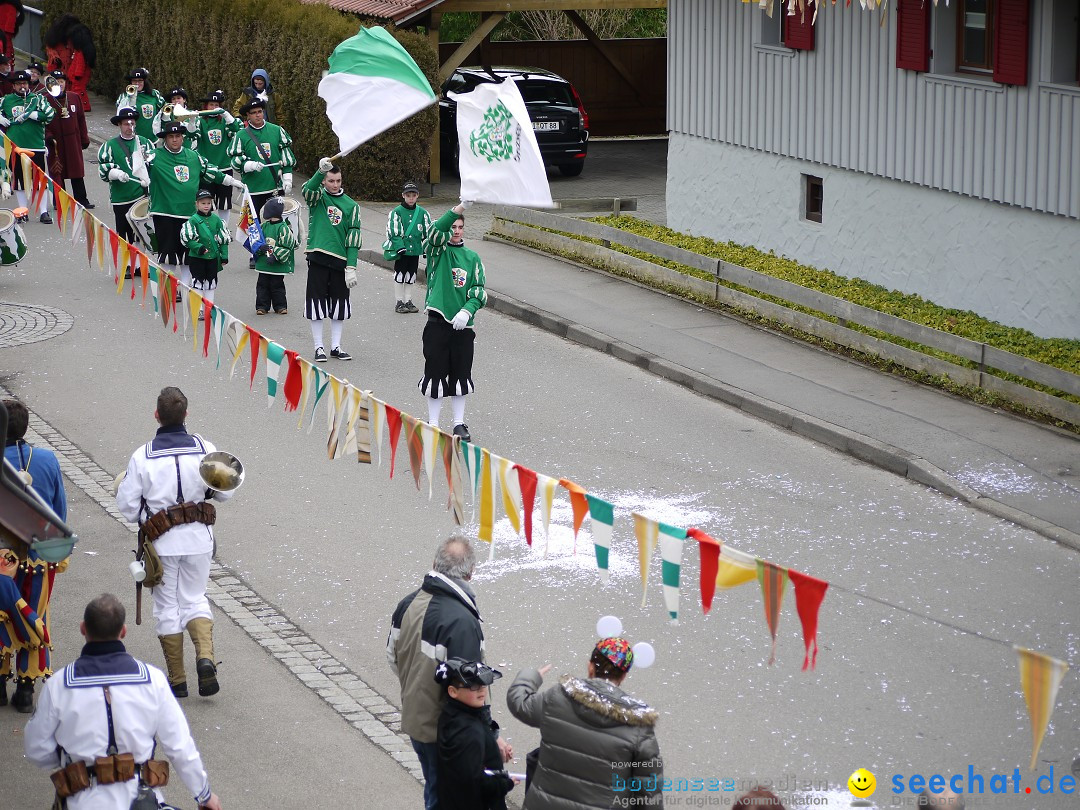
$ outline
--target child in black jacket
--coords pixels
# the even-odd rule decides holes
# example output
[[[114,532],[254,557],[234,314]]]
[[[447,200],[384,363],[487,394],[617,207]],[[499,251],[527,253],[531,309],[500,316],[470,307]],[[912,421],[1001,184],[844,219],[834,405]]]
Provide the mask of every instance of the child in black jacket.
[[[492,719],[487,701],[487,688],[501,673],[479,662],[468,662],[455,658],[439,664],[436,669],[435,680],[446,687],[448,696],[438,723],[438,801],[440,810],[506,810],[505,796],[518,782],[507,774],[497,740],[498,725]]]

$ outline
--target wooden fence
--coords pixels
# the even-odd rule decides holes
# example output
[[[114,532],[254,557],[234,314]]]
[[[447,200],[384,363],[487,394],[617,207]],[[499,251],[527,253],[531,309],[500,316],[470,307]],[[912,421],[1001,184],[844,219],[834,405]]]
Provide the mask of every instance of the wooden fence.
[[[1080,425],[1080,404],[1007,380],[990,372],[991,368],[1075,396],[1080,396],[1080,376],[982,343],[919,324],[712,257],[705,256],[612,227],[535,210],[498,205],[494,211],[492,233],[537,244],[593,261],[650,281],[681,288],[723,304],[747,310],[840,345],[928,374],[946,376],[960,384],[992,391],[1012,401],[1074,425]],[[976,364],[976,368],[965,367],[846,327],[848,322],[927,347],[937,349]],[[711,279],[700,278],[610,249],[612,243],[709,273]],[[839,319],[837,323],[724,286],[721,282],[732,283]],[[537,229],[551,229],[603,242],[599,245]]]

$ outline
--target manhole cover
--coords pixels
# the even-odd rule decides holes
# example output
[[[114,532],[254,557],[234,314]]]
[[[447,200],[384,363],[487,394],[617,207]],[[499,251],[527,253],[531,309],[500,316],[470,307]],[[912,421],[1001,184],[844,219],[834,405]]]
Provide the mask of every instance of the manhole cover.
[[[72,327],[73,319],[69,313],[56,308],[40,305],[0,301],[0,348],[8,348],[43,341],[62,334]]]

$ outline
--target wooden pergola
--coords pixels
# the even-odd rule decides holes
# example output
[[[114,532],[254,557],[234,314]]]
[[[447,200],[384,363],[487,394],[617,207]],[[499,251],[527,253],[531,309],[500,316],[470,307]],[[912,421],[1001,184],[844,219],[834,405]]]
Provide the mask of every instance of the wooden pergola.
[[[440,42],[439,28],[443,14],[457,12],[481,13],[481,20],[478,26],[440,66],[440,79],[445,80],[461,65],[467,57],[489,37],[510,12],[542,10],[547,11],[562,11],[581,32],[588,41],[629,85],[637,89],[632,75],[603,41],[587,24],[578,12],[585,10],[667,8],[667,0],[419,0],[393,16],[394,22],[400,27],[423,25],[427,31],[430,44],[438,55]],[[439,137],[437,130],[431,143],[430,174],[431,183],[439,182],[441,178]]]

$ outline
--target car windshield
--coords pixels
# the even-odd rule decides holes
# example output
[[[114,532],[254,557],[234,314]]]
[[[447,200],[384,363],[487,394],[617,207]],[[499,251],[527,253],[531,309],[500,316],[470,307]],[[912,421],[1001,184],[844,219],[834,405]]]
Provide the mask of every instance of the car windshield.
[[[527,79],[516,79],[517,86],[526,104],[553,104],[573,107],[576,106],[571,96],[569,86],[566,84],[543,80]]]

